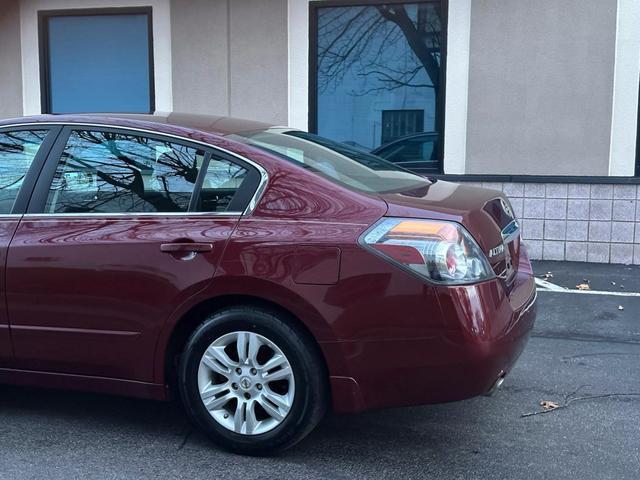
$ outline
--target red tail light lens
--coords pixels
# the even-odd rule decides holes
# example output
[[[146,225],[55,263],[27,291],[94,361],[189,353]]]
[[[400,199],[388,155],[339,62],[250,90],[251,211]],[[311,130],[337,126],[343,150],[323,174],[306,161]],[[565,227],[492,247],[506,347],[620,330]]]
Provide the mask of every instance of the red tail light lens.
[[[362,245],[398,265],[434,282],[449,284],[461,284],[472,283],[493,278],[494,274],[485,255],[472,237],[462,226],[454,222],[393,218],[384,218],[364,233],[360,240]]]

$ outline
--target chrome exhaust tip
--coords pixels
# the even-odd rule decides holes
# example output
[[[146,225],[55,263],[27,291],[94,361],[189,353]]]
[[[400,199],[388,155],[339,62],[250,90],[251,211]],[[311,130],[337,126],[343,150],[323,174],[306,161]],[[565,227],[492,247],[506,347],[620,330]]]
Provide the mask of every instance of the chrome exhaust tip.
[[[504,382],[506,375],[506,373],[502,372],[494,383],[491,387],[485,394],[485,396],[493,396],[501,387]]]

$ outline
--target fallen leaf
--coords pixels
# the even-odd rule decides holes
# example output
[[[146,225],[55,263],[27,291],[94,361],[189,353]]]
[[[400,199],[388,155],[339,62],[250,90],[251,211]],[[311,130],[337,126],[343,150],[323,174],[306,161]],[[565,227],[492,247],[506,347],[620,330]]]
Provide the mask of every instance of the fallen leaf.
[[[617,283],[613,281],[612,280],[611,285],[615,286],[616,284]]]
[[[581,290],[590,290],[590,287],[588,283],[582,283],[577,285],[576,284],[576,289]]]
[[[618,310],[624,310],[624,307],[621,305],[619,305],[618,308]]]
[[[557,409],[559,406],[559,404],[555,402],[546,400],[544,400],[540,402],[540,405],[546,410],[550,410]]]

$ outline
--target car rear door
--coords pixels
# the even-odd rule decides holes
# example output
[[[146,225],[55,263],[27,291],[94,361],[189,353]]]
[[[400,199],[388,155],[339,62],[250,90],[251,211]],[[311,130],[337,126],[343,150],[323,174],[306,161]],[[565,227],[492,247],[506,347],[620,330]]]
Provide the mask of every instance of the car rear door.
[[[212,278],[229,237],[260,180],[259,171],[228,154],[180,139],[131,130],[76,126],[64,128],[53,148],[38,180],[26,214],[17,229],[10,246],[7,263],[7,302],[16,362],[23,369],[148,381],[152,379],[153,357],[158,334],[164,322],[181,303],[207,286]]]
[[[0,317],[0,368],[13,366],[13,351],[5,300],[5,269],[8,247],[17,227],[31,192],[41,164],[60,129],[29,125],[15,126],[0,127],[0,294],[1,298]]]

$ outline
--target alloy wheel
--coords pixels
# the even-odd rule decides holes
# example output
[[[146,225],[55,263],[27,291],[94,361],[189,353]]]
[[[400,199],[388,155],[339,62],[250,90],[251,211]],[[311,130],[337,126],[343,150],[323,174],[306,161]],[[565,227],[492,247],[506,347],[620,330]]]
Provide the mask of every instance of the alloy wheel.
[[[276,344],[264,336],[249,331],[236,331],[224,335],[215,340],[205,351],[201,359],[198,371],[198,388],[202,402],[215,421],[227,429],[238,434],[249,435],[257,435],[271,431],[283,422],[291,409],[295,395],[295,383],[292,369],[288,359]]]

